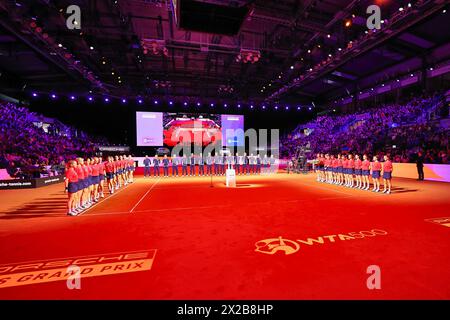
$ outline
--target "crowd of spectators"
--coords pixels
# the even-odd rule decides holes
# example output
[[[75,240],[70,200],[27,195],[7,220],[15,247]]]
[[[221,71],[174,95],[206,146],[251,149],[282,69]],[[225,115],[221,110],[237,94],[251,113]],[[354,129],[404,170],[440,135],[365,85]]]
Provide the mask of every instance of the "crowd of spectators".
[[[95,152],[95,144],[105,144],[106,141],[99,139],[95,139],[80,131],[72,127],[65,125],[54,119],[51,124],[39,122],[39,119],[46,119],[42,115],[32,112],[27,107],[5,102],[0,102],[0,169],[6,169],[12,178],[38,177],[44,172],[57,172],[63,168],[65,159],[74,158],[78,156],[92,156]]]
[[[308,123],[300,125],[290,134],[281,141],[281,153],[283,157],[289,158],[296,157],[298,150],[302,147],[308,146],[312,153],[353,153],[383,156],[388,153],[395,162],[414,162],[418,152],[423,152],[425,163],[449,163],[449,147],[448,138],[450,130],[447,122],[436,119],[436,108],[448,108],[439,95],[432,97],[418,97],[404,104],[397,104],[385,105],[375,108],[367,109],[358,113],[339,115],[328,115],[320,116]]]

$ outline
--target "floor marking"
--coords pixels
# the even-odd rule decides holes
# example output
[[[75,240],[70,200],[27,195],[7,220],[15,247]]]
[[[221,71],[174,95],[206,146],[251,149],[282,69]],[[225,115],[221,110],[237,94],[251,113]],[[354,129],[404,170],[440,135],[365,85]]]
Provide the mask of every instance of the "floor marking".
[[[316,185],[312,184],[302,183],[298,180],[296,182],[301,184],[314,187],[319,189],[332,191],[335,192],[348,195],[352,195],[352,194],[336,190],[328,188],[320,187]]]
[[[11,264],[26,263],[30,263],[46,261],[50,261],[64,259],[79,258],[81,257],[86,258],[91,257],[95,257],[99,255],[110,255],[119,254],[123,253],[123,251],[121,252],[101,253],[87,255],[81,256],[69,256],[65,257],[51,258],[36,260],[27,261],[13,262],[6,263],[0,264],[0,266],[10,265]],[[147,250],[158,250],[156,249],[142,249],[144,250],[140,250],[126,251],[126,253],[138,253]]]
[[[158,179],[150,188],[141,198],[129,212],[129,213],[133,213],[134,209],[138,206],[147,195],[159,182],[161,178],[158,178]]]
[[[76,216],[80,216],[94,208],[98,205],[105,202],[106,200],[110,199],[119,193],[128,188],[131,184],[128,184],[118,191],[111,195],[110,195],[103,200],[97,203],[96,203],[87,209],[76,215]]]

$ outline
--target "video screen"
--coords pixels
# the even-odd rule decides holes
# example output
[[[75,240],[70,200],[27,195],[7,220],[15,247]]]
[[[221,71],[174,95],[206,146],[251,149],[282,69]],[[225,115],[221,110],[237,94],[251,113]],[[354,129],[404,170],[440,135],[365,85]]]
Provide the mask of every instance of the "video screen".
[[[204,146],[214,143],[218,143],[224,146],[244,146],[244,116],[240,115],[206,114],[208,113],[166,113],[144,112],[137,112],[137,146],[162,146],[173,147],[180,143],[191,143],[200,144]]]
[[[137,146],[163,146],[163,136],[162,132],[163,122],[163,113],[157,112],[136,112],[136,124]]]

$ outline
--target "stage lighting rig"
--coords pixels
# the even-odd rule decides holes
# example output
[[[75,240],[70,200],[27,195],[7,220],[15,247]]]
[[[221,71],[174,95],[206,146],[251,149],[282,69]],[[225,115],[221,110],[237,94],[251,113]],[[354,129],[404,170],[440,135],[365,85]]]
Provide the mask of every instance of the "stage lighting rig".
[[[146,55],[150,54],[155,55],[163,55],[167,57],[169,55],[167,47],[165,45],[165,40],[153,39],[141,39],[141,45],[143,49],[143,53]]]
[[[241,49],[240,52],[236,58],[236,62],[249,63],[255,63],[259,61],[261,57],[261,52],[258,50],[245,49]]]

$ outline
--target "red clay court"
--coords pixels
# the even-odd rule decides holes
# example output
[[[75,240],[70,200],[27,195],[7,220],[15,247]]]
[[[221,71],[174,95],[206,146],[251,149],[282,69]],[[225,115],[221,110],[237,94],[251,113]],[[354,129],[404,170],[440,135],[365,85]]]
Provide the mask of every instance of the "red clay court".
[[[394,179],[393,194],[387,195],[345,188],[316,182],[314,175],[291,175],[281,173],[271,176],[246,176],[237,178],[237,188],[225,188],[225,178],[214,177],[212,187],[209,178],[138,178],[135,183],[106,198],[79,217],[66,217],[65,198],[62,184],[39,189],[23,191],[12,190],[0,192],[0,299],[450,299],[450,240],[449,183],[421,182],[409,179]],[[64,271],[73,260],[68,257],[75,257],[86,276],[81,278],[81,290],[67,290],[65,279],[59,280],[58,265]],[[378,265],[381,270],[381,290],[369,290],[366,285],[369,265]],[[290,250],[271,252],[280,236]],[[124,259],[126,253],[133,263],[126,261],[120,268],[114,259]],[[107,267],[103,263],[116,263]]]

